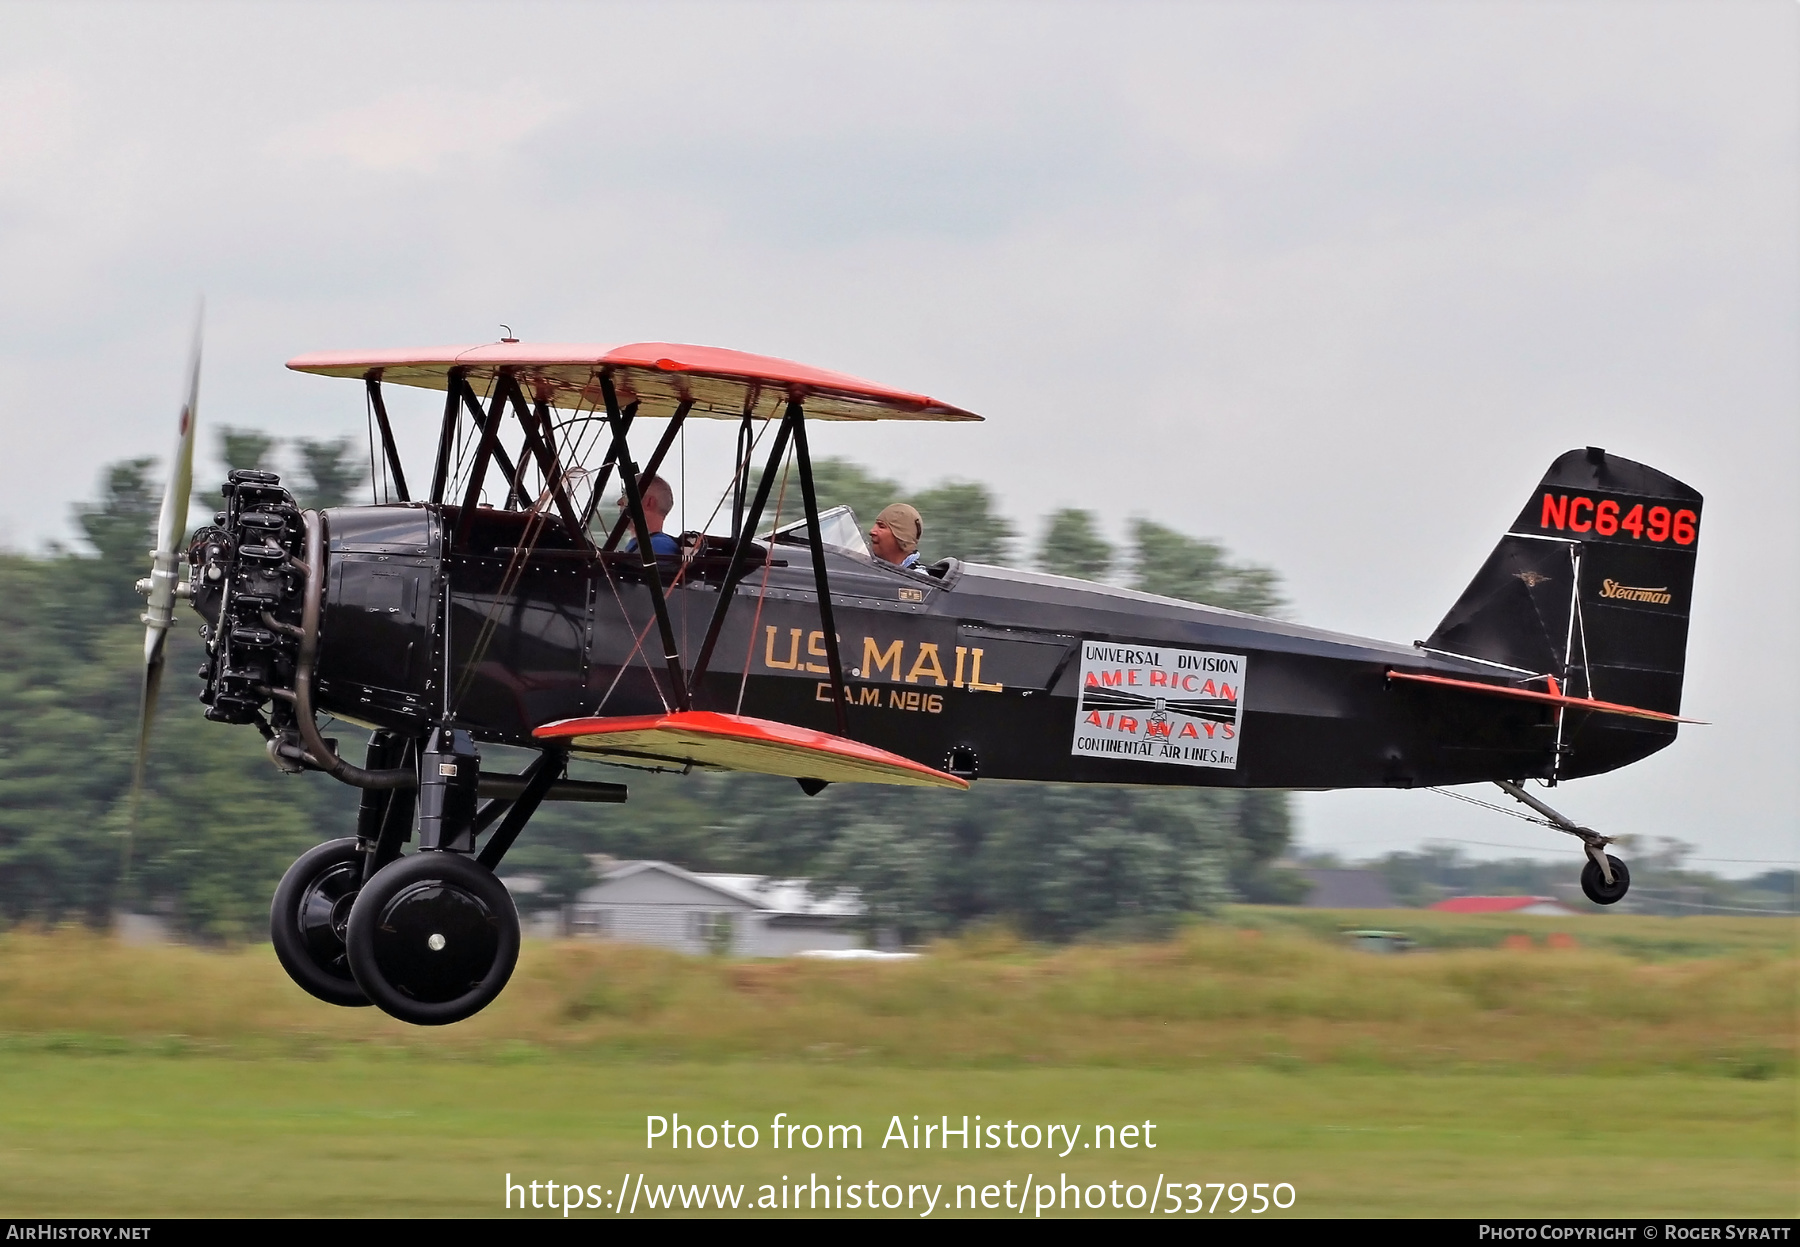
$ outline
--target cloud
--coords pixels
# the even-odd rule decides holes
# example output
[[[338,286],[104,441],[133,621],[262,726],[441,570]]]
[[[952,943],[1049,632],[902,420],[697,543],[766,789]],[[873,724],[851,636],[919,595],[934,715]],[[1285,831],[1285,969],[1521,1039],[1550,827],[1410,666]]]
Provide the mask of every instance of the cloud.
[[[69,73],[54,67],[44,66],[0,77],[0,188],[18,184],[33,176],[45,163],[58,161],[72,150],[78,129],[81,92]]]
[[[333,111],[282,131],[269,142],[268,153],[278,158],[343,162],[360,169],[382,172],[436,173],[451,161],[468,158],[490,159],[517,149],[537,132],[567,111],[569,103],[554,101],[533,87],[511,87],[492,93],[453,92],[435,88],[398,89],[368,103]]]

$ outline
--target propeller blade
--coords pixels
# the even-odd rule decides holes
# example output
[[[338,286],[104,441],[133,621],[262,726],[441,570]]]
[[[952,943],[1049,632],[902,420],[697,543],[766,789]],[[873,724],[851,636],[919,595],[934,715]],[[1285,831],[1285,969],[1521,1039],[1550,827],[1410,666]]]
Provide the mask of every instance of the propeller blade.
[[[138,585],[147,595],[144,676],[133,775],[130,822],[124,852],[125,871],[129,874],[132,841],[147,761],[149,742],[165,663],[164,652],[181,581],[188,507],[193,484],[193,466],[201,356],[202,318],[197,314],[189,364],[187,395],[180,414],[174,450],[159,516],[150,577]]]
[[[137,824],[156,705],[165,665],[160,645],[154,657],[146,663],[141,695],[138,738],[136,744],[131,794],[125,841],[122,850],[122,879],[129,883],[132,861],[133,844]]]
[[[159,516],[148,596],[145,660],[148,667],[160,653],[162,636],[172,624],[183,551],[179,548],[186,534],[187,511],[192,490],[193,464],[201,355],[201,330],[197,320],[190,362],[188,394],[181,411],[169,476]]]

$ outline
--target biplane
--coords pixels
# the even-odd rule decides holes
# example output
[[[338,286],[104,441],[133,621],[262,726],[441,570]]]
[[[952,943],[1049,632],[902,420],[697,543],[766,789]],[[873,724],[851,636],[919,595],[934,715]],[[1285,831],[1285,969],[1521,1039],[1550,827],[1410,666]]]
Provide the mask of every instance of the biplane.
[[[1701,495],[1667,474],[1591,447],[1557,457],[1461,597],[1426,640],[1397,645],[1075,579],[949,559],[909,569],[873,557],[848,508],[819,508],[808,438],[821,421],[977,421],[946,402],[783,360],[687,344],[533,345],[510,339],[479,346],[301,355],[290,369],[359,382],[369,419],[379,503],[304,511],[272,472],[231,471],[218,513],[182,544],[195,426],[196,364],[150,575],[142,754],[177,599],[202,617],[206,717],[255,728],[282,769],[319,772],[362,791],[355,827],[297,859],[274,894],[270,932],[283,967],[306,992],[338,1006],[374,1004],[409,1023],[444,1024],[471,1016],[502,991],[519,953],[519,917],[495,871],[543,801],[624,802],[627,786],[568,777],[572,756],[649,769],[719,769],[791,777],[808,793],[857,782],[960,788],[990,780],[1315,789],[1496,784],[1584,845],[1583,890],[1602,905],[1626,895],[1630,875],[1603,835],[1567,819],[1525,788],[1610,771],[1670,745],[1678,723]],[[735,439],[732,474],[709,521],[670,544],[654,542],[642,491],[694,420],[722,421]],[[396,385],[443,392],[434,458],[403,464],[384,396]],[[359,760],[320,732],[321,714],[369,731]],[[483,767],[484,743],[534,751],[519,774]]]

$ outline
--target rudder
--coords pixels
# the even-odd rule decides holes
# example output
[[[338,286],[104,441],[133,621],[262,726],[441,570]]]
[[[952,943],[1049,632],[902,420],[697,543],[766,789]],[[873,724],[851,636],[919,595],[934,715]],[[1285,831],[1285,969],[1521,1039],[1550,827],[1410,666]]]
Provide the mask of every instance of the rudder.
[[[1428,648],[1555,676],[1568,694],[1674,714],[1679,713],[1702,502],[1699,492],[1656,469],[1590,447],[1558,457],[1483,567],[1425,644]],[[1673,727],[1591,716],[1564,743],[1573,756],[1563,774],[1606,770],[1659,748],[1673,738]]]

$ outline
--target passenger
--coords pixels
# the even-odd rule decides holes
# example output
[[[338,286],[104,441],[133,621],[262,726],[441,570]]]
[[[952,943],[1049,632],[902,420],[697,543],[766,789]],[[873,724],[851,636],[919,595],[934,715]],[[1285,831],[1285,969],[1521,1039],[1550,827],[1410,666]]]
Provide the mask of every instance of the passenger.
[[[674,508],[673,490],[662,478],[652,475],[639,478],[639,489],[646,522],[651,534],[650,542],[653,555],[658,558],[674,558],[680,555],[680,545],[675,537],[664,532],[663,527]],[[623,545],[624,552],[633,552],[638,548],[634,534]],[[625,511],[629,505],[622,491],[617,503],[621,511]],[[626,532],[635,533],[635,526],[628,524]]]
[[[894,503],[885,508],[876,519],[869,533],[871,553],[877,558],[902,568],[915,568],[919,562],[918,545],[922,535],[922,519],[918,511],[908,504]]]

